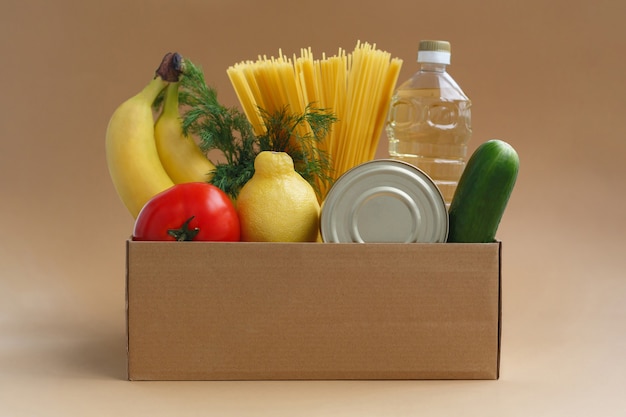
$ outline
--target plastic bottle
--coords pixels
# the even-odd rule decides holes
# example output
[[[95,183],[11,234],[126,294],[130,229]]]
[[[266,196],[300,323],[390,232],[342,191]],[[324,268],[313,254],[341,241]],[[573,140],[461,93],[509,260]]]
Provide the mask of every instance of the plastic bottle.
[[[386,127],[386,131],[389,141],[390,158],[406,161],[425,171],[436,183],[443,195],[447,206],[449,207],[459,179],[465,167],[468,143],[471,137],[471,102],[447,71],[451,54],[450,42],[444,41],[422,40],[419,45],[418,56],[419,71],[397,88],[392,99]]]

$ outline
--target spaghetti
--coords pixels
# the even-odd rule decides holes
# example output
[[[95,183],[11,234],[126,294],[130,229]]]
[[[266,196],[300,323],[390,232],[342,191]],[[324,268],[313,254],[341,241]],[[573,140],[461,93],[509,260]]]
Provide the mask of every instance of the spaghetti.
[[[319,147],[329,155],[333,167],[329,177],[336,179],[349,169],[374,158],[384,125],[389,104],[401,68],[402,60],[391,57],[389,53],[377,49],[375,44],[357,42],[355,49],[348,55],[341,47],[336,55],[327,57],[324,53],[321,59],[315,59],[310,48],[301,50],[299,56],[287,57],[280,50],[278,58],[259,56],[256,61],[243,61],[228,68],[227,73],[240,103],[256,134],[263,134],[265,130],[260,109],[270,113],[288,107],[293,113],[302,113],[309,105],[334,112],[338,120]],[[324,184],[319,184],[324,197],[327,191]]]

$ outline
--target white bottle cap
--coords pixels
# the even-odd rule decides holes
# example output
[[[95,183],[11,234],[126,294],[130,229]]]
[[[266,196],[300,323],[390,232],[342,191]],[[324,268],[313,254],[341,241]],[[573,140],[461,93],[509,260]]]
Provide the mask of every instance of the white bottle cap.
[[[420,41],[418,52],[417,62],[424,63],[430,63],[450,65],[451,49],[450,43],[446,41],[428,40]]]

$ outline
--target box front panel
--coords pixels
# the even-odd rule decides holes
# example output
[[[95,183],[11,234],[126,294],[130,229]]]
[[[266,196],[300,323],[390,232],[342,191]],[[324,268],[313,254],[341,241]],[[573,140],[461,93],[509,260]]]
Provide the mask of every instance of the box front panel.
[[[491,379],[497,378],[499,344],[499,244],[466,245],[462,244],[300,244],[128,242],[128,296],[129,378],[140,380],[291,379]]]

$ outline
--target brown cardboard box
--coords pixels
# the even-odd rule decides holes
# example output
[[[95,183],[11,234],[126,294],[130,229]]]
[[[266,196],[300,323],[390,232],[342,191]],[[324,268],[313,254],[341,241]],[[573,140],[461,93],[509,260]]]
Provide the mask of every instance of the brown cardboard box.
[[[499,375],[501,301],[500,278],[501,244],[377,244],[157,242],[127,241],[127,260],[128,379],[133,380],[246,380],[269,379],[497,379]]]

